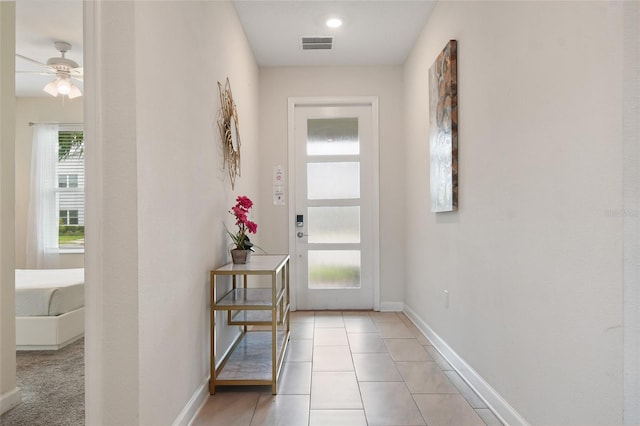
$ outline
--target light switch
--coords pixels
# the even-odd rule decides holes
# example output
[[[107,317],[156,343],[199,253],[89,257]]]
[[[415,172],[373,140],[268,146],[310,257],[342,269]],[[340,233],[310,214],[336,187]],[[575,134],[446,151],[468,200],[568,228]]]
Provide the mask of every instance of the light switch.
[[[273,186],[273,204],[276,205],[285,205],[285,191],[284,186]]]

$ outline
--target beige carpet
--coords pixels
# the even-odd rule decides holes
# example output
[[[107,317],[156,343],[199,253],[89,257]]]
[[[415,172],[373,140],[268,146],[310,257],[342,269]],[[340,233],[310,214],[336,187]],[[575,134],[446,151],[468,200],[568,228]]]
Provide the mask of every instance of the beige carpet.
[[[50,426],[69,426],[84,425],[84,339],[81,339],[57,351],[17,351],[17,385],[22,391],[22,403],[0,416],[0,424],[4,426],[22,425],[37,426],[43,425]]]

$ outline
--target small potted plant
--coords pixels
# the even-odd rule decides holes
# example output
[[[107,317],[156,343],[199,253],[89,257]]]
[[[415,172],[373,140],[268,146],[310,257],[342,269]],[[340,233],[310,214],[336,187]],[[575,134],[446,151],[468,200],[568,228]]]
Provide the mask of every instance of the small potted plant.
[[[257,226],[255,222],[248,220],[248,215],[250,210],[253,206],[253,202],[246,196],[238,196],[236,200],[236,205],[231,208],[230,212],[235,218],[235,223],[238,227],[238,231],[234,233],[227,231],[233,241],[234,248],[231,249],[233,263],[239,264],[243,264],[248,262],[254,246],[249,238],[248,233],[256,234]]]

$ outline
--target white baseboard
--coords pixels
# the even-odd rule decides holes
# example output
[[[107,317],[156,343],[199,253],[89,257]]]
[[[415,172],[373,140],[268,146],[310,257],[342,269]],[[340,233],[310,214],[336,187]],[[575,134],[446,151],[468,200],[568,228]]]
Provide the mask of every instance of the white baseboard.
[[[20,389],[16,387],[12,390],[1,395],[0,396],[0,414],[5,413],[5,412],[21,403],[22,398]]]
[[[80,335],[72,338],[60,344],[52,345],[16,345],[16,351],[31,351],[54,350],[58,350],[73,343],[78,340],[84,337],[84,332]]]
[[[191,424],[206,401],[209,396],[209,375],[201,384],[194,393],[189,401],[185,406],[182,411],[173,423],[173,426],[187,426]]]
[[[380,305],[380,312],[402,312],[403,310],[404,304],[401,302],[381,302]]]
[[[505,425],[524,426],[529,424],[515,409],[472,368],[457,353],[453,351],[443,339],[439,336],[410,308],[405,305],[403,310],[406,315],[416,326],[431,342],[435,348],[449,363],[494,413]]]

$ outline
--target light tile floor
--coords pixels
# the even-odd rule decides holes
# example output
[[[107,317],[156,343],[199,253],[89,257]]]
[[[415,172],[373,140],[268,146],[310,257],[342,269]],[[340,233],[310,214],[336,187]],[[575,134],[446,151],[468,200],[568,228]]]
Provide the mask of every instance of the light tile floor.
[[[251,426],[263,425],[296,426],[384,426],[418,425],[439,426],[493,426],[502,424],[416,327],[402,313],[360,312],[320,312],[293,312],[291,318],[291,339],[278,386],[278,395],[271,395],[271,387],[219,387],[215,395],[209,398],[195,419],[192,425]]]

